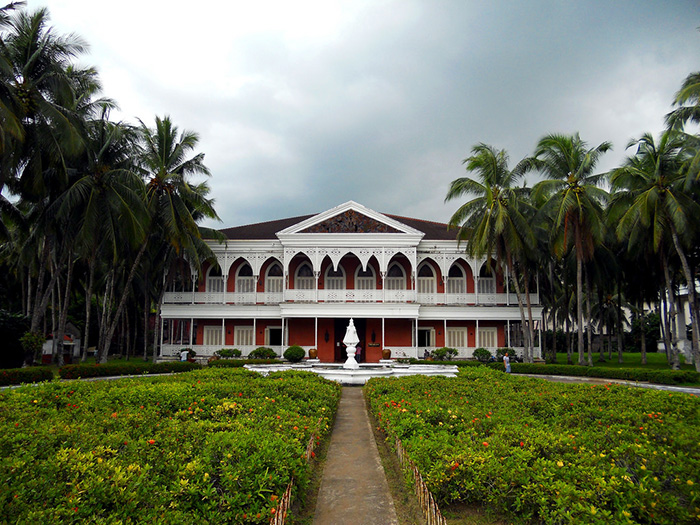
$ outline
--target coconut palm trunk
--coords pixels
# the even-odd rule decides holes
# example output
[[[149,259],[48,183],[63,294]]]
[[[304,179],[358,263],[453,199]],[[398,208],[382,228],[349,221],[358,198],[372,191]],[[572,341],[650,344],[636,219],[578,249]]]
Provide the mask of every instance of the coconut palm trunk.
[[[687,286],[689,302],[690,313],[692,325],[692,344],[693,358],[696,370],[700,373],[700,353],[699,330],[699,323],[696,308],[696,302],[695,279],[692,273],[684,250],[681,245],[675,226],[670,222],[673,243],[680,260]]]
[[[676,326],[676,310],[675,299],[667,259],[664,254],[662,261],[664,276],[666,283],[666,290],[668,319],[668,323],[665,328],[665,340],[669,341],[670,354],[668,354],[669,360],[669,364],[673,370],[680,370],[680,365],[677,345]]]

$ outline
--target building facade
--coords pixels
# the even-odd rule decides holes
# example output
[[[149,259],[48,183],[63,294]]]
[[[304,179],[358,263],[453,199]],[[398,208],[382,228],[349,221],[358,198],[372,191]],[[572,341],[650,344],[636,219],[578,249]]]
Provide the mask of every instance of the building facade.
[[[351,201],[319,214],[284,219],[222,230],[228,242],[211,242],[218,264],[205,266],[200,279],[194,274],[186,287],[179,279],[164,295],[160,309],[161,329],[161,356],[175,355],[184,347],[193,348],[199,356],[208,356],[223,348],[238,348],[244,356],[259,346],[271,347],[280,355],[290,345],[317,349],[321,362],[344,362],[346,355],[341,342],[350,319],[354,319],[360,341],[363,362],[378,362],[385,347],[392,351],[392,357],[422,357],[424,353],[445,346],[458,349],[458,358],[471,357],[475,348],[523,347],[521,319],[514,290],[509,289],[508,279],[484,259],[468,258],[455,239],[456,230],[449,230],[446,224],[382,214]],[[530,298],[536,327],[543,314],[535,281]],[[539,357],[539,345],[536,340],[535,356]]]

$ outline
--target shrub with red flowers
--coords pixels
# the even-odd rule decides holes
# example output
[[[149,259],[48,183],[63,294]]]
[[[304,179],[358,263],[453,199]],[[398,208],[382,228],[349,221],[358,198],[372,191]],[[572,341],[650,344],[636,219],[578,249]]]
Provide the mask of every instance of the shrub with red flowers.
[[[415,376],[398,379],[373,379],[364,387],[374,417],[391,439],[398,437],[441,506],[457,503],[482,503],[517,523],[660,523],[688,524],[700,522],[700,446],[700,400],[695,396],[614,385],[558,384],[530,378],[505,375],[485,367],[463,369],[457,378]]]
[[[340,386],[307,372],[278,373],[263,377],[245,370],[220,368],[194,371],[166,377],[142,377],[103,382],[55,382],[0,392],[0,480],[0,523],[253,523],[268,523],[289,483],[294,479],[294,492],[305,490],[310,479],[306,451],[310,437],[327,435],[340,396]]]

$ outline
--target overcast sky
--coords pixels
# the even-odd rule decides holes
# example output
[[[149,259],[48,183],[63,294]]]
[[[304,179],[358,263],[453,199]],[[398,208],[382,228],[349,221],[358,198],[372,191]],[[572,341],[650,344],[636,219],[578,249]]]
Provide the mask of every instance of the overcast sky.
[[[465,174],[462,162],[476,143],[484,142],[509,151],[512,164],[531,153],[538,139],[551,132],[578,133],[591,147],[609,139],[615,150],[602,158],[601,172],[621,163],[629,140],[647,131],[658,134],[675,93],[689,72],[700,70],[700,3],[696,1],[545,1],[389,0],[385,1],[285,0],[205,1],[123,0],[115,3],[92,0],[28,0],[30,10],[46,5],[59,32],[76,32],[90,44],[91,51],[81,62],[98,67],[106,95],[116,100],[121,109],[113,118],[134,122],[137,117],[152,125],[155,115],[170,115],[179,128],[196,131],[213,176],[209,180],[223,227],[320,212],[352,199],[376,211],[446,222],[459,203],[443,203],[450,181]]]

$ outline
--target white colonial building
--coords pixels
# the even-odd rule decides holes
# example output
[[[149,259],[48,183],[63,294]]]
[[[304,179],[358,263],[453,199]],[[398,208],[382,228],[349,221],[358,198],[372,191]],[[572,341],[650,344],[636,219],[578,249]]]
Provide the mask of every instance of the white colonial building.
[[[224,229],[226,243],[210,242],[219,264],[205,266],[201,279],[194,274],[191,287],[175,286],[165,294],[160,310],[162,333],[161,356],[176,355],[182,347],[191,347],[200,355],[211,355],[222,348],[238,348],[244,356],[260,345],[271,347],[279,354],[291,344],[317,349],[321,362],[344,361],[345,355],[341,341],[350,318],[354,320],[361,342],[363,361],[378,362],[385,347],[392,351],[392,357],[420,357],[427,351],[445,346],[456,348],[462,358],[470,357],[476,348],[523,347],[521,320],[514,290],[510,290],[508,277],[492,270],[486,260],[468,258],[455,239],[456,230],[450,230],[446,224],[382,214],[351,201],[322,213]],[[536,284],[530,298],[536,326],[543,315]]]

